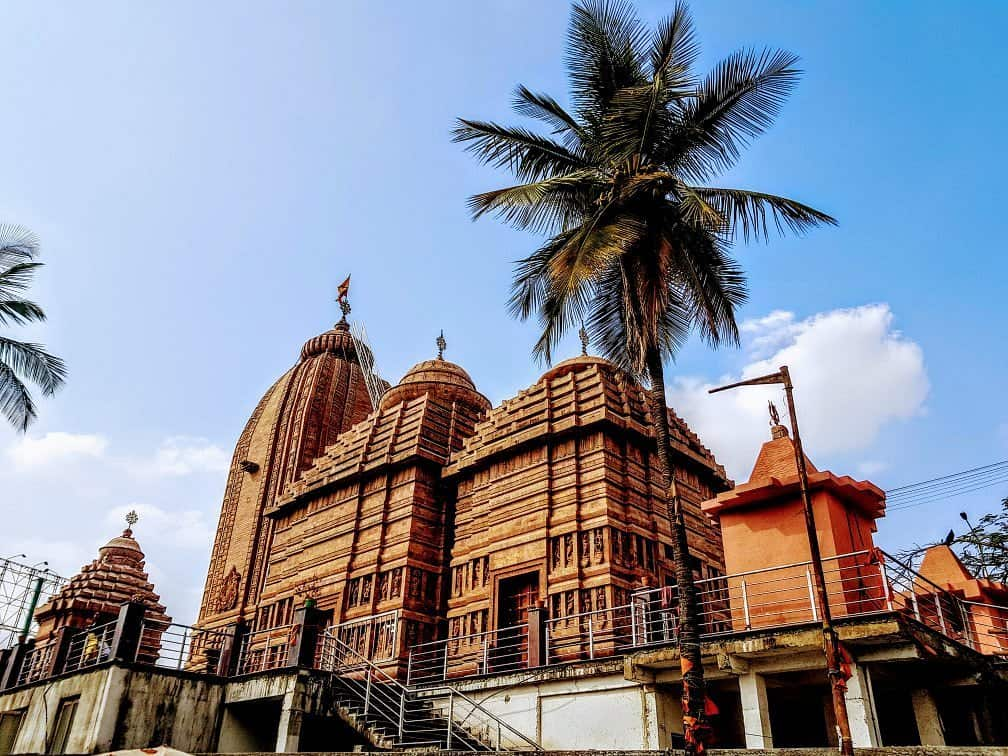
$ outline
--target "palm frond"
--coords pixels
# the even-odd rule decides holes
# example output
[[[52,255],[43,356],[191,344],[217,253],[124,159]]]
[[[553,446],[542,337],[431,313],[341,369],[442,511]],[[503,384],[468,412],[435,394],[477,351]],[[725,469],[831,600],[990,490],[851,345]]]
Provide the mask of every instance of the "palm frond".
[[[30,285],[33,276],[36,270],[42,267],[42,263],[34,262],[19,262],[4,268],[0,268],[0,297],[13,297],[19,292],[27,290]]]
[[[498,168],[507,168],[522,181],[532,181],[589,167],[584,159],[560,143],[519,127],[508,127],[489,122],[460,119],[453,133],[453,142],[466,144],[466,150],[476,155],[480,161]]]
[[[690,72],[700,51],[700,47],[689,11],[688,5],[682,0],[677,1],[672,15],[660,21],[652,39],[651,63],[653,76],[660,76],[669,82],[687,83],[691,80]]]
[[[15,262],[34,259],[38,254],[40,250],[38,237],[26,228],[15,224],[0,224],[0,265],[5,265]]]
[[[555,235],[539,248],[531,255],[516,262],[511,295],[508,305],[508,309],[512,316],[524,321],[538,311],[546,297],[550,261],[576,233],[578,229],[570,229]]]
[[[519,85],[515,93],[513,104],[514,110],[524,116],[538,120],[551,126],[553,136],[561,136],[566,147],[576,153],[580,148],[584,135],[582,127],[573,116],[566,111],[556,100],[547,94],[534,92],[523,85]]]
[[[34,402],[28,388],[11,367],[0,361],[0,411],[17,430],[25,432],[36,416],[36,411]]]
[[[669,267],[675,274],[669,278],[670,297],[681,301],[690,314],[691,322],[703,339],[714,348],[726,342],[737,346],[740,342],[736,311],[747,299],[746,277],[743,270],[727,251],[724,242],[709,230],[695,227],[672,218],[667,218],[661,240],[662,254],[669,256],[672,261]]]
[[[29,322],[45,320],[45,313],[36,303],[23,299],[12,299],[10,300],[0,300],[0,325],[22,325]]]
[[[623,0],[582,0],[573,6],[566,56],[573,101],[582,117],[587,120],[597,120],[605,113],[614,94],[624,87],[642,83],[645,79],[642,54],[647,38],[647,28],[639,19],[632,4]]]
[[[66,366],[60,358],[48,353],[42,345],[18,341],[0,336],[0,363],[8,367],[16,373],[40,387],[44,395],[51,395],[63,385],[66,377]]]
[[[696,178],[707,177],[731,167],[751,140],[764,132],[772,123],[800,77],[800,70],[796,68],[797,56],[782,50],[757,52],[744,49],[719,62],[697,89],[694,98],[684,106],[681,129],[666,147],[666,162],[675,163],[688,176]]]
[[[740,233],[745,241],[762,237],[764,241],[768,241],[771,223],[780,236],[787,230],[799,235],[818,225],[837,225],[836,218],[791,199],[771,194],[739,189],[704,187],[688,187],[683,190],[687,195],[691,195],[715,210],[727,223],[727,233],[730,238]]]
[[[597,173],[592,170],[576,172],[544,179],[540,181],[497,189],[475,195],[469,199],[468,206],[474,221],[487,213],[493,213],[514,227],[538,232],[565,229],[580,224],[595,206],[595,200],[604,188],[597,178]]]

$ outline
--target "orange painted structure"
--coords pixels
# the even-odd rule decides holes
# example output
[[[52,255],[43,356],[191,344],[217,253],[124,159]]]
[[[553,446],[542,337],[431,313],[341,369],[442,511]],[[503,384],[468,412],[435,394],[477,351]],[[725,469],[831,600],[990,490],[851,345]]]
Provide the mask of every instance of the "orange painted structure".
[[[748,481],[703,503],[703,512],[720,522],[724,545],[726,572],[731,575],[725,588],[731,597],[731,629],[740,630],[787,624],[806,617],[814,602],[808,538],[806,531],[793,443],[784,426],[774,425],[771,438],[762,447]],[[875,520],[885,514],[885,493],[874,484],[819,470],[806,458],[810,494],[825,570],[830,609],[834,617],[884,609],[887,592],[874,555]]]

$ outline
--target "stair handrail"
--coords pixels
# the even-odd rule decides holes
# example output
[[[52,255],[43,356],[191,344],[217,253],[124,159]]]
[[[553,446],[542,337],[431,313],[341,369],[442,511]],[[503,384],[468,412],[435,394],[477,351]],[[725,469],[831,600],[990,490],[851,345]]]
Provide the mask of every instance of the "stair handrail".
[[[420,689],[423,695],[417,695],[419,690],[406,686],[388,674],[360,652],[341,641],[327,630],[324,637],[326,641],[330,641],[344,654],[348,653],[358,660],[357,664],[349,665],[340,665],[334,660],[332,672],[336,672],[338,666],[350,669],[362,666],[406,695],[419,699],[426,697],[433,698],[432,691],[442,688],[452,695],[464,700],[474,710],[478,710],[534,751],[543,751],[542,746],[485,708],[480,704],[462,692],[447,684],[440,684]],[[449,716],[447,720],[449,727],[456,726],[461,727]]]

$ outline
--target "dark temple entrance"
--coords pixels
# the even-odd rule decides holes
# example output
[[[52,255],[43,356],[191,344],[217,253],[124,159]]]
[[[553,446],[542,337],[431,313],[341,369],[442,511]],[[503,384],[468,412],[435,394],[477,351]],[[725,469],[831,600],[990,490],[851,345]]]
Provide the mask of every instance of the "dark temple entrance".
[[[535,571],[503,579],[498,583],[497,618],[497,630],[492,657],[490,661],[495,672],[526,667],[528,663],[528,615],[529,609],[538,605],[539,597],[539,572]]]

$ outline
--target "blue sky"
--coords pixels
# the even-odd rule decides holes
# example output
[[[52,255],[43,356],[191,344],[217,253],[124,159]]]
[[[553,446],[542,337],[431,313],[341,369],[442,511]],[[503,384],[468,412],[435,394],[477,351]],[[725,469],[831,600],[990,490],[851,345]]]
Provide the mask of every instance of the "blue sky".
[[[302,342],[335,321],[334,286],[352,271],[354,317],[366,322],[382,371],[392,380],[434,352],[434,337],[444,328],[450,358],[462,364],[495,403],[534,382],[543,370],[529,359],[535,325],[512,322],[504,310],[512,261],[532,249],[536,239],[491,221],[469,222],[464,198],[508,179],[477,164],[449,140],[455,116],[508,120],[512,90],[520,82],[565,98],[563,51],[567,3],[509,2],[478,3],[169,3],[9,4],[5,10],[0,220],[30,226],[42,239],[46,265],[34,292],[51,320],[23,335],[45,341],[70,364],[70,382],[24,439],[0,426],[0,555],[23,552],[71,573],[113,534],[124,510],[136,505],[144,517],[136,529],[155,579],[178,619],[191,619],[203,577],[231,448],[260,394],[295,359]],[[745,346],[715,354],[692,342],[669,370],[670,395],[735,476],[743,478],[766,430],[762,396],[703,399],[703,386],[790,360],[809,453],[817,465],[894,486],[1008,458],[1008,413],[1003,399],[1006,261],[995,226],[1004,198],[1006,108],[1000,96],[1008,69],[1001,45],[1008,6],[992,2],[955,7],[935,2],[750,3],[707,0],[692,8],[704,48],[701,69],[741,46],[784,47],[801,55],[805,77],[773,128],[721,183],[787,194],[836,215],[840,227],[737,250],[751,282]],[[1008,490],[996,490],[893,513],[880,524],[879,542],[888,547],[944,535],[962,509],[989,511]],[[641,2],[641,14],[651,22],[672,4]]]

